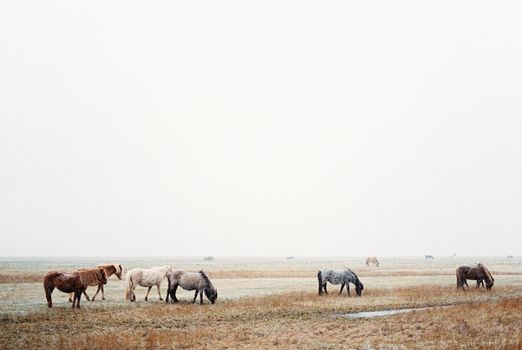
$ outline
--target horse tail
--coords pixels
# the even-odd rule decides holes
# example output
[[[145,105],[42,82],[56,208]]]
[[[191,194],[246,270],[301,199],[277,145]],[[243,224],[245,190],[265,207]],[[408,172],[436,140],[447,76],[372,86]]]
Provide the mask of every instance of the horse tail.
[[[54,284],[53,282],[54,278],[60,275],[61,273],[56,271],[52,271],[47,273],[44,278],[44,288],[46,291],[51,288],[54,288]]]
[[[456,269],[456,274],[457,288],[458,290],[461,286],[463,288],[462,282],[461,275],[460,267]]]
[[[318,290],[320,296],[322,293],[322,272],[320,271],[319,270],[317,274],[318,282]]]
[[[126,277],[126,285],[125,296],[125,300],[130,300],[132,285],[133,285],[131,275],[131,271],[128,271]]]

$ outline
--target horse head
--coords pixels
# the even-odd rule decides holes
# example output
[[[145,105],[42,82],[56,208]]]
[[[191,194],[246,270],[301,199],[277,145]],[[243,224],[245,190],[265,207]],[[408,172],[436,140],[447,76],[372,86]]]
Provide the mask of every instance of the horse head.
[[[482,269],[484,276],[484,277],[486,284],[486,289],[490,291],[494,284],[494,279],[493,277],[487,268],[483,265],[479,263],[478,266]]]
[[[105,284],[107,283],[107,278],[105,270],[101,267],[100,267],[96,269],[96,277],[100,283]]]
[[[363,284],[360,281],[356,281],[359,283],[356,283],[356,292],[357,296],[361,296],[362,294],[362,292],[364,288]]]
[[[115,274],[118,279],[121,280],[122,276],[123,268],[122,270],[122,266],[120,263],[119,265],[115,266],[116,270]]]
[[[211,303],[212,304],[214,304],[218,297],[218,294],[217,289],[211,288],[212,287],[208,287],[204,290],[207,297]]]

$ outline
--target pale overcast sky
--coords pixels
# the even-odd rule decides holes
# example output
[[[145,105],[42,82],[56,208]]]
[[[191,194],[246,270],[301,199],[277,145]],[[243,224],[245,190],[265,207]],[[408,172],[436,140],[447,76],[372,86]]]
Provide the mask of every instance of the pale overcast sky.
[[[351,255],[522,255],[522,7],[519,1],[264,1],[40,1],[2,0],[0,8],[0,256],[52,256]]]

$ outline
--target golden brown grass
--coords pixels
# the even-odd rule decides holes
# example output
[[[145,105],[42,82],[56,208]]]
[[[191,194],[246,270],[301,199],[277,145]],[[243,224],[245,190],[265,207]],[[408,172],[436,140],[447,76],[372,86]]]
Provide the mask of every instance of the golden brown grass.
[[[0,273],[0,283],[26,283],[39,282],[43,282],[43,278],[45,274],[41,273],[18,272],[12,272],[8,273]]]
[[[224,279],[253,278],[312,278],[317,275],[317,270],[294,269],[260,270],[220,270],[212,271],[210,268],[209,274],[213,278]],[[392,269],[388,270],[366,269],[358,271],[358,275],[362,278],[367,277],[394,277],[417,276],[454,276],[456,272],[452,269],[422,270],[399,270]],[[39,282],[43,281],[44,273],[35,273],[23,271],[5,271],[0,274],[0,283],[24,283]],[[491,271],[495,275],[522,275],[520,272],[500,271]]]
[[[335,349],[339,348],[374,349],[522,349],[522,289],[515,287],[499,287],[490,292],[472,290],[464,293],[452,287],[423,286],[407,288],[369,290],[361,298],[341,296],[335,293],[318,297],[314,292],[298,292],[262,297],[251,297],[233,301],[219,301],[214,305],[171,304],[144,302],[106,307],[101,306],[73,311],[64,306],[38,312],[24,316],[4,316],[0,321],[0,349],[28,348],[129,349],[135,348],[156,349],[181,349],[200,348],[204,349],[247,348],[263,349],[276,348]],[[457,305],[449,308],[439,308],[373,319],[348,319],[338,316],[346,312],[428,306]]]

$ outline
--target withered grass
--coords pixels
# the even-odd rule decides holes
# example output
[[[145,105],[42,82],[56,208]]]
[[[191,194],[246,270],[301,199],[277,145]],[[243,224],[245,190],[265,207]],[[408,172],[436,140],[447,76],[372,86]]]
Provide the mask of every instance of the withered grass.
[[[307,291],[259,297],[251,297],[233,301],[218,301],[215,305],[169,304],[154,302],[124,303],[120,305],[72,310],[65,306],[21,316],[5,315],[0,321],[0,349],[74,348],[79,349],[132,349],[136,348],[155,349],[294,349],[494,349],[522,349],[522,288],[514,286],[495,287],[491,292],[471,290],[465,293],[457,290],[452,286],[423,286],[369,290],[360,298],[336,294],[337,288],[331,288],[329,295],[317,296],[315,292]],[[346,319],[339,315],[350,312],[444,305],[455,305],[450,307],[425,310],[385,317],[364,319]]]

